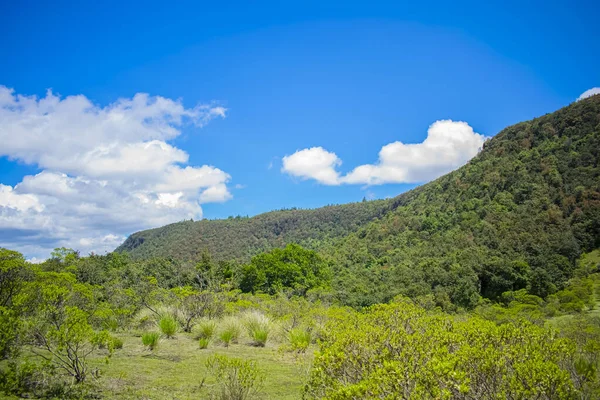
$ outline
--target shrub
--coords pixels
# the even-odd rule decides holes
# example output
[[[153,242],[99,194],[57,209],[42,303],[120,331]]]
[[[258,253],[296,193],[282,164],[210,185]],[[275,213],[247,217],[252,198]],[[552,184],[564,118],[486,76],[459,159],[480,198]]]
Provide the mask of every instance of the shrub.
[[[311,340],[311,333],[303,328],[295,328],[289,331],[288,337],[292,351],[305,352],[310,344]]]
[[[147,347],[152,351],[154,351],[158,346],[160,338],[160,334],[157,332],[147,332],[142,335],[142,341],[143,345]]]
[[[253,345],[261,347],[264,347],[267,341],[269,335],[270,329],[270,320],[265,315],[258,312],[250,312],[245,315],[244,319],[246,328]]]
[[[123,347],[123,340],[119,338],[113,337],[113,348],[116,349],[122,349]]]
[[[208,346],[210,342],[210,340],[206,338],[200,338],[199,341],[199,345],[200,349],[206,349]]]
[[[0,393],[25,398],[49,398],[72,399],[80,399],[85,397],[85,393],[87,388],[81,385],[74,385],[60,378],[60,374],[56,367],[49,363],[34,363],[26,360],[21,362],[10,361],[0,372]]]
[[[177,322],[175,318],[169,315],[167,315],[160,318],[159,323],[159,327],[162,333],[168,338],[173,338],[177,330]]]
[[[218,384],[213,397],[222,400],[245,400],[254,398],[259,394],[262,388],[264,380],[264,376],[259,370],[254,361],[231,358],[220,355],[214,355],[205,362],[207,367],[214,377]]]
[[[203,320],[194,328],[195,338],[198,339],[205,339],[209,340],[213,338],[216,327],[215,321],[211,320]]]

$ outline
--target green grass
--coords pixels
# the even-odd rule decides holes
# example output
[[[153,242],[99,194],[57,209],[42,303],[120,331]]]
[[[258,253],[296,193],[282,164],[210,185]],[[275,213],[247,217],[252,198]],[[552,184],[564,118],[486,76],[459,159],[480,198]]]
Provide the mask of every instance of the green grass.
[[[227,348],[214,346],[201,350],[192,335],[179,335],[174,339],[163,341],[154,353],[149,353],[142,344],[140,338],[129,334],[119,336],[124,342],[123,349],[116,351],[110,360],[109,364],[105,364],[103,356],[92,360],[93,364],[101,369],[102,375],[98,382],[102,389],[102,396],[106,398],[123,399],[193,399],[208,398],[209,390],[206,386],[215,384],[206,368],[205,362],[212,354],[219,354],[256,361],[258,366],[265,374],[264,388],[261,399],[300,399],[306,369],[306,362],[297,361],[290,355],[279,352],[277,346],[253,347],[243,344],[232,344]],[[206,376],[205,387],[200,387],[202,381]]]

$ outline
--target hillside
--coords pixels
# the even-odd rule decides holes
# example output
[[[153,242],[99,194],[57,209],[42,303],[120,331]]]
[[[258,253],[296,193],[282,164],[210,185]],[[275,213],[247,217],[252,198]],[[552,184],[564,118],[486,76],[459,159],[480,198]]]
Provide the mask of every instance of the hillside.
[[[130,236],[116,251],[127,252],[134,258],[168,257],[180,260],[198,260],[204,251],[209,251],[216,260],[238,260],[246,262],[254,255],[293,242],[311,248],[316,248],[325,241],[345,236],[367,223],[385,214],[393,204],[389,199],[329,206],[316,209],[304,210],[300,209],[282,210],[265,213],[251,218],[241,217],[217,220],[185,221],[154,229],[138,232]]]
[[[494,299],[499,297],[503,292],[524,289],[543,297],[561,288],[572,274],[577,256],[600,246],[600,96],[594,96],[542,117],[506,128],[485,144],[483,151],[462,168],[396,198],[394,211],[330,246],[325,253],[334,260],[337,269],[335,286],[342,301],[347,304],[363,305],[386,301],[398,293],[445,307],[454,304],[470,307],[475,305],[480,295]]]
[[[134,258],[166,256],[182,260],[198,259],[203,250],[209,250],[216,258],[246,260],[253,254],[292,242],[317,249],[331,260],[336,270],[334,288],[339,299],[346,304],[358,306],[387,301],[398,293],[446,307],[452,305],[473,307],[481,296],[495,299],[504,292],[524,288],[543,297],[559,289],[571,275],[580,254],[600,246],[600,96],[593,96],[550,114],[506,128],[486,143],[480,154],[463,167],[436,180],[390,200],[358,203],[307,210],[276,211],[249,218],[179,223],[134,234],[117,250],[129,252]]]

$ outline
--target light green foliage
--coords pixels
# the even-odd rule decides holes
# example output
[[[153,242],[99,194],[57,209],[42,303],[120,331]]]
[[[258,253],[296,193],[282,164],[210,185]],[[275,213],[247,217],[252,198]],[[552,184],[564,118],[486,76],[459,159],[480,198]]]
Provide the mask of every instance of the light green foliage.
[[[195,326],[193,330],[195,338],[200,339],[205,339],[210,340],[213,338],[216,328],[216,323],[214,320],[210,320],[206,319],[207,320],[202,320]]]
[[[241,326],[236,317],[229,317],[222,320],[219,327],[219,338],[223,345],[227,347],[232,343],[236,343],[240,337],[241,331]]]
[[[218,383],[218,388],[213,393],[214,398],[221,400],[246,400],[256,398],[260,392],[262,388],[264,380],[264,376],[258,369],[255,362],[219,355],[213,355],[206,361],[206,365],[210,373],[214,376]]]
[[[149,350],[154,351],[158,347],[160,340],[160,334],[157,332],[147,332],[142,335],[142,344],[147,347],[148,347]]]
[[[105,348],[109,350],[109,356],[115,348],[115,342],[106,331],[95,332],[87,320],[88,316],[84,311],[76,307],[68,306],[64,308],[64,318],[60,321],[50,321],[47,325],[34,330],[34,338],[38,344],[44,351],[34,351],[37,355],[46,360],[53,363],[74,378],[77,383],[85,382],[89,371],[87,359],[97,348]]]
[[[306,351],[309,346],[311,342],[311,333],[309,330],[299,327],[293,329],[289,331],[288,336],[289,343],[291,350],[302,353]]]
[[[215,318],[221,316],[224,308],[222,296],[217,293],[206,290],[202,291],[195,290],[190,286],[172,288],[171,291],[175,296],[176,300],[177,314],[184,332],[191,332],[193,326],[198,319],[202,317],[211,318]]]
[[[160,318],[158,324],[159,328],[162,333],[168,338],[173,338],[177,330],[177,320],[173,316],[169,315],[165,315]]]
[[[404,398],[435,399],[441,398],[472,399],[521,398],[573,399],[583,395],[581,387],[576,383],[579,376],[575,364],[571,362],[576,348],[573,342],[558,337],[556,332],[526,323],[498,325],[475,317],[451,317],[443,314],[429,313],[403,300],[392,304],[375,306],[362,313],[355,313],[343,319],[333,319],[326,329],[305,394],[310,398],[344,399],[349,398],[394,398],[400,393]]]
[[[271,328],[271,322],[268,317],[261,313],[256,311],[252,311],[246,313],[243,317],[244,324],[247,331],[248,335],[251,340],[252,345],[260,347],[265,347]]]
[[[0,248],[0,359],[15,355],[19,351],[17,340],[22,327],[22,320],[20,317],[26,306],[23,291],[31,274],[27,269],[24,258],[20,253],[2,248]]]
[[[199,344],[199,348],[202,349],[206,349],[210,343],[210,339],[204,338],[200,338],[198,342]]]

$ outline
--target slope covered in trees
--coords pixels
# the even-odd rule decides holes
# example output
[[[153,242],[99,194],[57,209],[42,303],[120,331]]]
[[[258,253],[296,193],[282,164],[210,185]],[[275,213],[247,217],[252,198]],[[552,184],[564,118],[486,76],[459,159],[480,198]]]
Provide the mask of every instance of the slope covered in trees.
[[[198,261],[202,254],[207,251],[217,260],[230,260],[249,261],[253,255],[278,247],[282,247],[289,243],[298,243],[306,247],[315,248],[324,241],[345,236],[363,225],[387,212],[392,203],[389,199],[329,206],[308,210],[299,209],[281,210],[265,213],[251,218],[238,217],[221,220],[184,221],[159,228],[138,232],[130,236],[116,251],[127,252],[134,258],[168,257],[184,261]]]
[[[594,96],[542,117],[507,128],[485,144],[483,151],[465,166],[428,184],[395,198],[394,211],[329,247],[324,253],[335,260],[335,285],[343,302],[353,305],[364,305],[387,301],[399,293],[415,298],[433,295],[435,304],[447,307],[450,303],[470,307],[476,304],[480,295],[493,299],[505,292],[526,288],[532,294],[544,297],[561,288],[572,274],[577,256],[600,245],[600,96]]]
[[[358,203],[310,210],[275,211],[254,217],[212,221],[184,222],[134,234],[117,250],[128,252],[135,258],[166,256],[181,260],[198,260],[207,249],[214,258],[245,261],[262,251],[294,242],[317,250],[330,261],[334,269],[332,287],[343,304],[361,306],[388,301],[399,293],[450,309],[455,306],[471,308],[479,302],[480,296],[495,299],[505,292],[526,289],[532,294],[545,297],[562,288],[571,275],[580,254],[600,246],[600,96],[594,96],[547,115],[508,127],[486,143],[480,154],[463,167],[434,181],[390,200]]]

